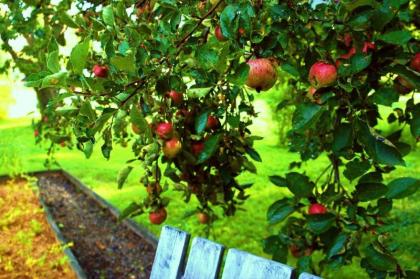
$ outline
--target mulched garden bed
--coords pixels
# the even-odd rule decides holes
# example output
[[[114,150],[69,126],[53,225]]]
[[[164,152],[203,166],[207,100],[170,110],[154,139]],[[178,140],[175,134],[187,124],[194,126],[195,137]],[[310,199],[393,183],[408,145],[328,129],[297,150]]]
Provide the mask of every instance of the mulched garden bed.
[[[60,244],[57,240],[53,231],[47,222],[46,217],[37,197],[26,180],[21,179],[17,180],[6,180],[4,179],[0,181],[0,279],[52,278],[69,279],[75,279],[76,275],[68,264],[68,260]]]
[[[100,206],[98,202],[81,191],[61,173],[37,173],[40,195],[46,205],[49,209],[62,234],[67,241],[72,243],[71,249],[88,278],[149,278],[155,254],[155,249],[151,243],[127,227],[117,221],[116,217],[108,210]]]

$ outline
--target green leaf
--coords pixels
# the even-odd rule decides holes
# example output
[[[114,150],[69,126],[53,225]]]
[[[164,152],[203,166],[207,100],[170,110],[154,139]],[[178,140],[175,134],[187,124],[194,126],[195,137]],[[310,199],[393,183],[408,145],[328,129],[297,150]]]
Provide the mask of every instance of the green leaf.
[[[380,252],[371,245],[369,245],[365,250],[365,255],[368,263],[374,268],[381,271],[392,271],[396,270],[396,267],[397,261],[391,256]]]
[[[272,254],[272,259],[279,262],[287,262],[288,251],[288,247],[282,242],[280,237],[276,235],[273,235],[263,240],[263,251],[268,254]]]
[[[236,37],[236,33],[237,27],[234,21],[237,15],[238,7],[235,5],[228,5],[223,11],[220,16],[220,24],[222,32],[224,36],[225,37],[229,39],[233,39]]]
[[[118,47],[118,49],[119,53],[123,55],[124,56],[125,56],[130,47],[128,42],[127,41],[123,41]]]
[[[397,74],[406,80],[416,88],[419,89],[420,87],[420,74],[417,73],[413,71],[405,66],[401,65],[395,65],[395,66],[385,69],[395,74]]]
[[[419,103],[414,106],[414,107],[412,115],[412,118],[410,122],[410,128],[411,134],[415,137],[419,137],[420,135],[420,103]]]
[[[342,76],[348,76],[356,74],[362,71],[368,67],[370,65],[371,61],[371,55],[366,55],[359,53],[350,58],[350,64],[348,65],[342,63],[339,68],[339,75]]]
[[[292,213],[293,213],[295,209],[294,209],[293,205],[289,199],[287,198],[283,198],[285,199],[279,200],[270,205],[267,212],[267,219],[270,225],[271,224],[275,224],[280,222],[283,220]]]
[[[257,173],[257,170],[254,164],[250,161],[246,159],[243,162],[243,167],[247,170],[252,173]]]
[[[92,134],[91,136],[93,137],[95,133],[100,132],[103,128],[106,123],[114,114],[117,110],[112,108],[109,108],[105,110],[104,111],[100,117],[96,120],[95,125],[92,129]]]
[[[342,2],[347,11],[351,12],[355,9],[362,6],[376,6],[376,1],[372,0],[344,0]]]
[[[83,147],[83,151],[85,155],[85,156],[88,160],[91,156],[93,152],[93,150],[94,144],[90,141],[89,141],[85,143]]]
[[[307,176],[296,172],[286,173],[287,186],[290,191],[298,198],[308,197],[312,196],[312,191],[315,185],[311,182]]]
[[[258,162],[262,162],[262,160],[260,156],[256,150],[251,147],[247,147],[245,148],[247,153],[249,154],[251,158]]]
[[[298,105],[293,115],[292,123],[294,131],[295,130],[299,130],[304,129],[308,127],[317,120],[320,115],[322,111],[322,107],[318,105],[310,103],[306,103]]]
[[[143,134],[148,141],[152,141],[153,137],[152,132],[148,123],[144,117],[142,112],[136,107],[138,106],[133,105],[131,110],[130,115],[131,122],[139,128],[141,134]]]
[[[376,151],[377,161],[380,163],[392,166],[400,165],[405,166],[405,163],[400,153],[396,148],[381,141],[376,141]]]
[[[48,71],[40,71],[42,72],[33,73],[26,77],[25,76],[24,82],[24,86],[29,87],[40,87],[42,84],[43,79],[50,74]]]
[[[42,81],[42,83],[41,88],[56,87],[65,87],[66,85],[67,76],[67,72],[59,72],[46,76]]]
[[[188,91],[188,97],[191,98],[202,98],[204,97],[211,91],[212,87],[207,87],[205,88],[189,88]]]
[[[347,234],[343,233],[341,233],[337,235],[337,236],[334,240],[332,245],[328,251],[327,253],[327,257],[330,258],[340,253],[343,249],[346,243],[348,238]]]
[[[195,129],[197,134],[199,134],[204,131],[206,127],[209,114],[209,113],[210,112],[206,111],[202,113],[197,117],[196,116],[195,123]]]
[[[197,164],[203,163],[204,162],[210,158],[216,151],[218,147],[219,141],[221,137],[221,135],[219,134],[213,134],[215,135],[211,135],[204,143],[204,148],[202,152],[200,154],[198,158]]]
[[[234,73],[233,74],[228,76],[228,81],[238,86],[240,86],[244,85],[247,80],[249,72],[250,67],[249,66],[247,63],[241,63],[236,69]]]
[[[213,69],[217,65],[219,57],[217,51],[212,48],[205,45],[205,46],[197,48],[196,51],[196,57],[200,66],[204,68],[205,69]]]
[[[142,205],[135,202],[132,202],[124,209],[118,218],[120,220],[122,220],[130,216],[136,215],[135,216],[142,214],[144,212],[143,207]]]
[[[398,178],[392,181],[388,184],[388,189],[389,189],[386,195],[387,198],[392,199],[399,199],[404,198],[413,194],[417,191],[420,185],[420,180],[414,178],[408,177],[401,177],[403,178]]]
[[[109,5],[104,8],[103,7],[102,13],[102,17],[106,25],[110,26],[114,26],[115,22],[114,16],[113,9],[112,5]]]
[[[281,187],[287,187],[287,180],[285,178],[275,175],[273,176],[269,176],[269,180],[275,185]]]
[[[377,89],[373,95],[369,98],[373,103],[382,105],[387,106],[391,106],[395,101],[396,103],[399,99],[399,95],[394,88],[390,87],[382,87],[378,89]]]
[[[57,50],[47,54],[47,67],[52,73],[56,73],[60,71],[59,56],[59,51]]]
[[[355,159],[346,164],[346,168],[343,173],[345,177],[351,181],[356,178],[362,175],[368,171],[371,165],[370,165],[369,161],[365,160],[360,161],[359,159]]]
[[[334,139],[332,144],[332,148],[333,152],[337,154],[345,148],[347,147],[351,147],[352,146],[353,138],[353,126],[349,123],[341,123],[334,132]]]
[[[287,63],[286,63],[281,65],[281,69],[288,73],[292,75],[293,77],[298,78],[300,77],[300,73],[298,69],[292,65]]]
[[[356,186],[355,195],[360,201],[368,201],[377,199],[381,197],[387,193],[388,189],[384,184],[380,183],[360,183]]]
[[[380,35],[378,38],[383,41],[391,44],[400,45],[404,45],[412,38],[410,32],[405,30],[401,30],[399,31],[393,31]]]
[[[332,227],[335,222],[335,215],[334,215],[330,213],[325,213],[327,214],[308,215],[307,217],[308,223],[307,221],[308,228],[316,234],[321,234],[321,233],[325,232]]]
[[[111,64],[116,67],[117,70],[129,73],[132,73],[136,72],[135,58],[133,53],[131,53],[126,56],[113,56],[110,60]]]
[[[127,166],[122,169],[121,170],[118,175],[117,181],[118,187],[118,189],[121,189],[123,186],[128,177],[128,176],[131,172],[133,168],[132,166]]]
[[[88,56],[89,56],[90,40],[86,39],[82,42],[81,42],[74,47],[71,52],[70,57],[70,61],[73,67],[73,71],[78,74],[82,74],[82,72],[86,65]]]

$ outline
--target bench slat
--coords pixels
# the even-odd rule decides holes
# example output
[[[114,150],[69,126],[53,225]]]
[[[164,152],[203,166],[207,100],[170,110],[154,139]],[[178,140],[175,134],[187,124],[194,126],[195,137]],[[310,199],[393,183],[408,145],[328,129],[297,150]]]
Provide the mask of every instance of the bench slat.
[[[244,279],[290,279],[293,273],[293,268],[271,260],[264,259],[248,253],[235,249],[230,249],[228,253],[222,277],[222,279],[235,279],[239,278]]]
[[[223,256],[224,247],[221,245],[202,238],[193,238],[192,246],[189,255],[185,273],[183,279],[216,279],[219,273],[221,260]]]
[[[157,248],[155,257],[152,269],[150,278],[153,279],[177,279],[181,278],[183,272],[184,262],[185,256],[189,241],[190,235],[182,231],[168,226],[163,226],[162,230]]]
[[[322,279],[322,278],[305,272],[303,273],[301,273],[299,277],[299,279]]]

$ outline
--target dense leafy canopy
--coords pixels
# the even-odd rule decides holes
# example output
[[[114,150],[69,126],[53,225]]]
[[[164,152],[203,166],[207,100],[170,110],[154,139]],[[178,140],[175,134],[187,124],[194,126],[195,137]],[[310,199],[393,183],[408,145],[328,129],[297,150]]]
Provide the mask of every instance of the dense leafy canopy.
[[[273,224],[286,220],[280,232],[265,239],[265,251],[281,262],[287,262],[287,247],[293,247],[293,254],[299,255],[298,269],[321,273],[325,266],[336,267],[351,263],[353,257],[362,257],[361,264],[372,277],[382,278],[387,275],[402,277],[415,273],[405,271],[394,257],[388,242],[387,217],[392,208],[392,200],[412,195],[420,185],[417,179],[408,177],[395,179],[386,185],[381,174],[392,172],[396,166],[405,164],[403,157],[410,152],[410,146],[401,140],[402,129],[408,126],[414,139],[420,137],[419,104],[414,101],[420,85],[420,76],[411,59],[419,52],[418,14],[419,8],[415,1],[401,0],[378,1],[372,0],[349,1],[345,0],[311,6],[307,1],[193,1],[160,0],[156,1],[64,1],[27,0],[23,1],[1,1],[0,28],[3,49],[11,54],[12,59],[4,67],[14,66],[26,75],[25,83],[40,92],[46,89],[53,91],[43,112],[43,119],[34,125],[38,141],[50,140],[50,154],[57,144],[76,147],[90,157],[94,146],[100,143],[103,156],[110,159],[114,145],[131,146],[134,155],[118,176],[118,187],[122,187],[134,167],[145,169],[141,182],[149,193],[147,199],[131,204],[122,215],[131,216],[148,211],[160,211],[169,201],[160,195],[169,185],[167,177],[175,189],[183,192],[187,202],[194,194],[201,204],[197,211],[204,212],[214,219],[213,206],[221,206],[226,215],[231,215],[247,197],[245,190],[252,185],[240,185],[235,178],[243,171],[257,172],[252,160],[262,161],[252,144],[261,138],[251,133],[248,127],[257,115],[253,107],[255,90],[246,86],[254,72],[246,62],[250,59],[266,58],[295,90],[289,101],[281,103],[295,107],[289,138],[291,151],[299,152],[303,162],[326,153],[332,164],[316,179],[294,170],[286,174],[274,174],[269,178],[275,185],[288,188],[292,195],[271,205],[267,213],[268,223]],[[391,107],[393,111],[388,117],[388,123],[398,122],[399,130],[385,136],[376,126],[380,118],[379,105]],[[327,66],[334,78],[321,68],[315,71],[325,76],[318,79],[308,78],[311,66],[318,62]],[[327,209],[326,214],[306,214],[309,203],[322,203]],[[28,44],[17,53],[9,43],[17,38],[23,38]],[[311,254],[318,249],[324,256],[315,268]],[[353,190],[345,184],[349,181],[358,181]],[[77,45],[68,45],[69,37],[77,38]],[[293,162],[290,169],[299,167],[301,162]]]

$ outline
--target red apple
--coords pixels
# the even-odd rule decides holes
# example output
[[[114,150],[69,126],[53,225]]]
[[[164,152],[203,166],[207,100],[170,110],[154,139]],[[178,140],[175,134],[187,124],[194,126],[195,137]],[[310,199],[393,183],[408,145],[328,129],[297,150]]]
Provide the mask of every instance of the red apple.
[[[36,130],[34,130],[34,137],[38,137],[39,136],[39,132],[36,128]]]
[[[178,138],[172,138],[164,143],[163,150],[164,155],[169,158],[173,158],[181,151],[182,147],[182,145]]]
[[[346,47],[350,47],[352,43],[352,37],[350,33],[346,33],[344,36],[344,43]]]
[[[161,122],[163,123],[158,123],[156,126],[155,132],[159,137],[163,139],[167,139],[171,137],[173,133],[173,128],[172,123],[166,122]]]
[[[354,47],[352,47],[349,51],[348,53],[344,54],[341,55],[340,58],[345,59],[349,59],[356,54],[356,48]]]
[[[215,116],[209,115],[207,121],[206,128],[209,129],[214,129],[218,128],[220,124],[219,120]]]
[[[240,36],[244,36],[246,31],[245,30],[244,28],[240,28],[239,27],[238,32]]]
[[[289,246],[289,249],[293,257],[298,258],[300,257],[302,253],[301,252],[299,248],[299,247],[294,244],[293,244]]]
[[[218,41],[226,41],[226,39],[223,34],[220,26],[218,24],[215,28],[215,36]]]
[[[204,143],[200,141],[192,143],[191,148],[192,153],[197,156],[198,155],[203,151],[204,147]]]
[[[331,85],[336,81],[337,77],[337,71],[335,66],[331,64],[321,61],[319,61],[312,65],[309,72],[309,80],[312,85],[316,88],[326,87]]]
[[[104,66],[98,65],[94,65],[92,72],[94,73],[95,77],[102,78],[104,78],[108,76],[108,68],[105,64]]]
[[[66,147],[66,142],[64,140],[60,142],[60,146],[62,147]]]
[[[165,220],[167,216],[167,214],[166,209],[162,207],[154,211],[149,213],[149,219],[151,223],[157,225],[162,224]]]
[[[276,69],[272,62],[266,58],[258,58],[256,59],[251,59],[247,62],[250,68],[248,78],[246,82],[246,85],[254,89],[258,92],[268,90],[273,87],[276,82],[277,78],[277,74]]]
[[[182,104],[183,100],[183,94],[178,92],[174,90],[172,90],[168,92],[167,95],[172,101],[175,105],[179,105]]]
[[[204,212],[199,212],[198,214],[197,212],[197,217],[198,221],[202,224],[208,224],[210,220],[210,218],[208,214]]]
[[[365,42],[362,49],[362,52],[366,54],[370,51],[368,50],[372,50],[372,51],[376,49],[376,46],[374,42]]]
[[[419,53],[415,53],[417,54],[412,58],[410,65],[411,68],[418,72],[420,72],[420,51]]]
[[[310,215],[325,214],[327,212],[327,208],[323,205],[318,203],[315,203],[311,204],[308,210],[308,214]]]

